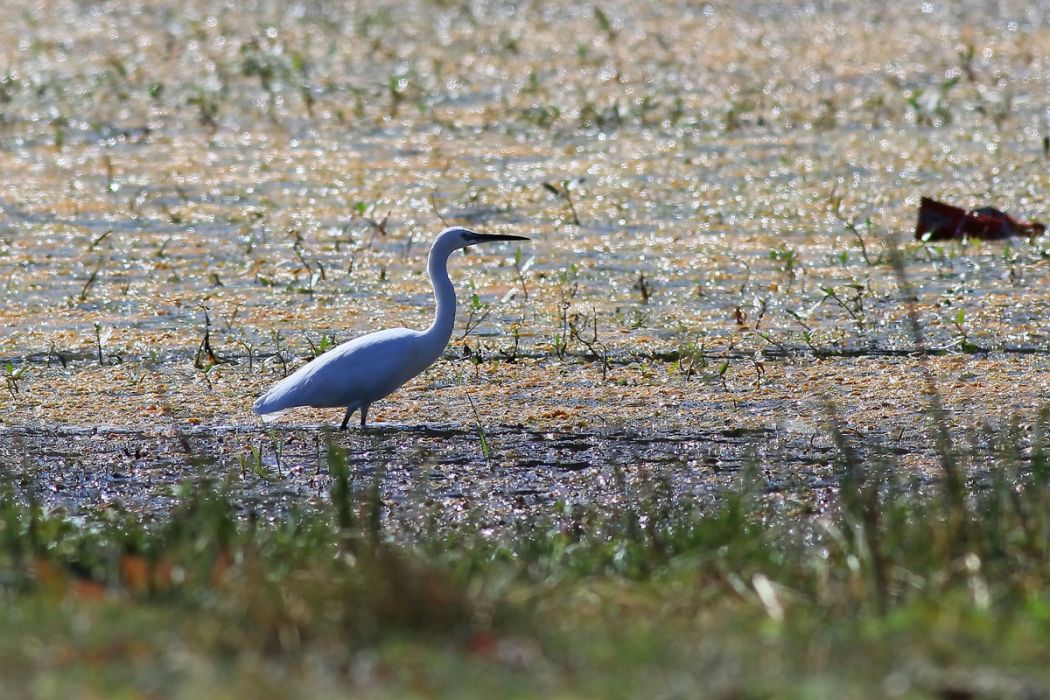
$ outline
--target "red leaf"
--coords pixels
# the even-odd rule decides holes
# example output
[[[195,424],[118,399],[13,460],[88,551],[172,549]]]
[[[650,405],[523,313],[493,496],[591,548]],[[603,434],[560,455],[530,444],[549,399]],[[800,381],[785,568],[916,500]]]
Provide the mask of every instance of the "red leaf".
[[[983,207],[968,211],[928,198],[922,197],[915,233],[916,240],[941,240],[971,238],[990,240],[998,240],[1020,235],[1033,237],[1041,235],[1045,230],[1045,226],[1039,222],[1020,222],[1001,211],[992,207]]]

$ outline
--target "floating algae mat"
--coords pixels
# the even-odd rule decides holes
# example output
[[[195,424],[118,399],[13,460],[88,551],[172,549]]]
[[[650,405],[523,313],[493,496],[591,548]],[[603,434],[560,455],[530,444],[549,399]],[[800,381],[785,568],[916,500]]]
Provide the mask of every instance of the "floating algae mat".
[[[617,498],[613,473],[659,472],[684,494],[709,497],[750,459],[773,489],[832,487],[835,453],[824,421],[831,405],[851,437],[878,439],[920,477],[935,474],[924,381],[932,376],[958,429],[1033,417],[1046,393],[1049,246],[1045,239],[934,244],[910,240],[921,196],[932,196],[969,208],[992,205],[1025,219],[1047,219],[1047,2],[920,4],[891,11],[873,3],[588,4],[191,2],[93,6],[58,1],[0,8],[0,325],[0,460],[23,493],[72,510],[118,507],[161,513],[177,484],[198,479],[229,481],[248,508],[270,513],[326,494],[327,475],[317,455],[337,442],[362,478],[380,473],[389,508],[428,498],[499,522],[552,504]],[[424,257],[435,232],[451,224],[532,237],[531,244],[458,256],[450,266],[461,299],[457,330],[444,360],[371,410],[374,432],[328,435],[341,411],[299,411],[266,429],[248,411],[261,389],[338,342],[379,327],[426,327],[432,310]],[[930,360],[920,359],[886,243],[899,243]]]

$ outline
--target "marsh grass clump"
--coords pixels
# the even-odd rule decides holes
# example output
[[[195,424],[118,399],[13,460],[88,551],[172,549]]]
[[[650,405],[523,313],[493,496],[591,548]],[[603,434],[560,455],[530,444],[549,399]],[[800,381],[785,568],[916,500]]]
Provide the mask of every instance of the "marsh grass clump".
[[[721,664],[742,667],[764,658],[764,674],[720,676],[727,689],[763,694],[773,687],[801,689],[815,677],[832,689],[879,688],[889,677],[925,695],[949,684],[1039,687],[1047,681],[1041,641],[1050,630],[1050,410],[1044,410],[1029,428],[1016,420],[1003,429],[974,435],[963,495],[946,478],[932,483],[907,475],[888,448],[851,441],[831,409],[828,428],[837,447],[837,485],[822,496],[782,492],[767,480],[768,467],[755,458],[709,506],[677,490],[662,473],[611,465],[615,506],[560,503],[543,518],[494,531],[470,520],[455,526],[437,526],[433,505],[407,509],[383,501],[382,473],[355,475],[343,447],[330,443],[325,460],[331,484],[327,505],[267,520],[241,510],[221,483],[206,481],[182,488],[169,518],[149,525],[113,511],[90,522],[47,511],[7,482],[0,498],[0,594],[4,599],[0,668],[9,688],[56,678],[50,657],[63,655],[62,677],[107,692],[136,687],[139,676],[127,669],[152,669],[174,687],[222,673],[232,686],[280,689],[282,680],[254,687],[257,660],[266,658],[292,682],[356,688],[362,680],[339,671],[367,659],[380,670],[369,682],[394,696],[426,678],[434,694],[455,696],[465,675],[501,691],[521,683],[527,696],[584,683],[589,694],[609,682],[662,684],[668,672],[695,689]],[[178,670],[171,652],[177,648],[198,658],[195,670]],[[396,511],[424,513],[422,520],[402,520]]]
[[[323,513],[294,513],[283,521],[263,524],[251,512],[245,518],[218,485],[206,482],[182,489],[178,505],[166,522],[148,528],[129,517],[116,517],[87,529],[78,528],[71,519],[43,512],[36,503],[17,504],[9,487],[4,493],[2,511],[4,596],[75,601],[74,605],[112,603],[149,610],[161,617],[182,614],[197,620],[184,630],[219,653],[268,654],[298,649],[308,640],[367,645],[383,634],[433,631],[453,635],[473,623],[465,590],[451,574],[385,541],[377,527],[379,502],[365,490],[359,502],[347,503],[351,496],[340,479],[337,458],[332,457],[338,502]]]

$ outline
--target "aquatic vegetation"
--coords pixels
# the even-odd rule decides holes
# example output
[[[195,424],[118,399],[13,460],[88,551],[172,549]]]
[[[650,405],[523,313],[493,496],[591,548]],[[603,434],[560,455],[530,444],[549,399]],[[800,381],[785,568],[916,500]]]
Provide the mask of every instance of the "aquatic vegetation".
[[[9,690],[45,684],[111,693],[149,686],[158,692],[198,687],[209,697],[208,680],[221,673],[224,688],[255,688],[267,695],[287,687],[364,690],[395,695],[426,679],[432,694],[461,696],[464,673],[485,688],[504,688],[529,696],[572,687],[584,694],[611,686],[709,689],[715,667],[745,668],[764,658],[763,673],[727,673],[719,683],[740,693],[802,688],[817,678],[824,688],[878,688],[891,682],[925,694],[952,688],[1045,688],[1047,554],[1050,502],[1049,414],[972,436],[974,464],[961,499],[946,478],[932,484],[909,474],[886,445],[853,440],[830,407],[828,428],[836,445],[834,487],[818,493],[780,490],[770,478],[772,464],[750,461],[710,507],[684,496],[665,473],[612,464],[603,469],[617,495],[615,507],[562,501],[545,516],[494,530],[469,518],[454,527],[436,525],[446,507],[422,490],[395,508],[384,496],[384,470],[367,477],[351,469],[348,452],[329,435],[318,449],[328,488],[327,499],[272,520],[242,511],[219,479],[180,487],[170,515],[150,525],[116,510],[89,527],[59,511],[46,511],[5,480],[0,501],[0,593],[4,598],[0,674]],[[240,468],[272,479],[254,447]],[[339,671],[367,660],[378,673],[347,675]],[[260,658],[282,670],[278,676],[256,677]],[[168,652],[177,648],[197,659],[189,668]]]
[[[747,695],[1033,696],[1045,686],[1045,420],[1032,418],[1049,393],[1045,236],[1002,241],[911,241],[922,196],[1044,220],[1050,141],[1045,122],[1045,7],[1040,3],[799,3],[458,2],[86,4],[51,1],[0,7],[0,210],[0,358],[5,388],[0,420],[0,627],[3,687],[67,697],[72,689],[164,695],[229,683],[244,696],[457,695],[469,684],[482,696]],[[312,412],[264,431],[248,413],[249,398],[346,338],[391,325],[424,327],[431,312],[423,258],[426,233],[452,224],[535,239],[527,254],[509,250],[492,268],[467,257],[456,282],[472,286],[447,354],[379,410],[374,434],[330,440]]]

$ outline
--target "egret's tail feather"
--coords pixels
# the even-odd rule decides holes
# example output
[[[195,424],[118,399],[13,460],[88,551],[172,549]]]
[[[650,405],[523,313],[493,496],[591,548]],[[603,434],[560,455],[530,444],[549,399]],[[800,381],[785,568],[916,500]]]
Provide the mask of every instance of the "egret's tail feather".
[[[260,418],[264,424],[268,424],[276,421],[279,417],[286,412],[282,410],[273,412],[260,414]]]
[[[252,408],[253,412],[263,417],[264,420],[271,420],[288,408],[281,402],[282,397],[271,390],[257,399],[253,404]]]

